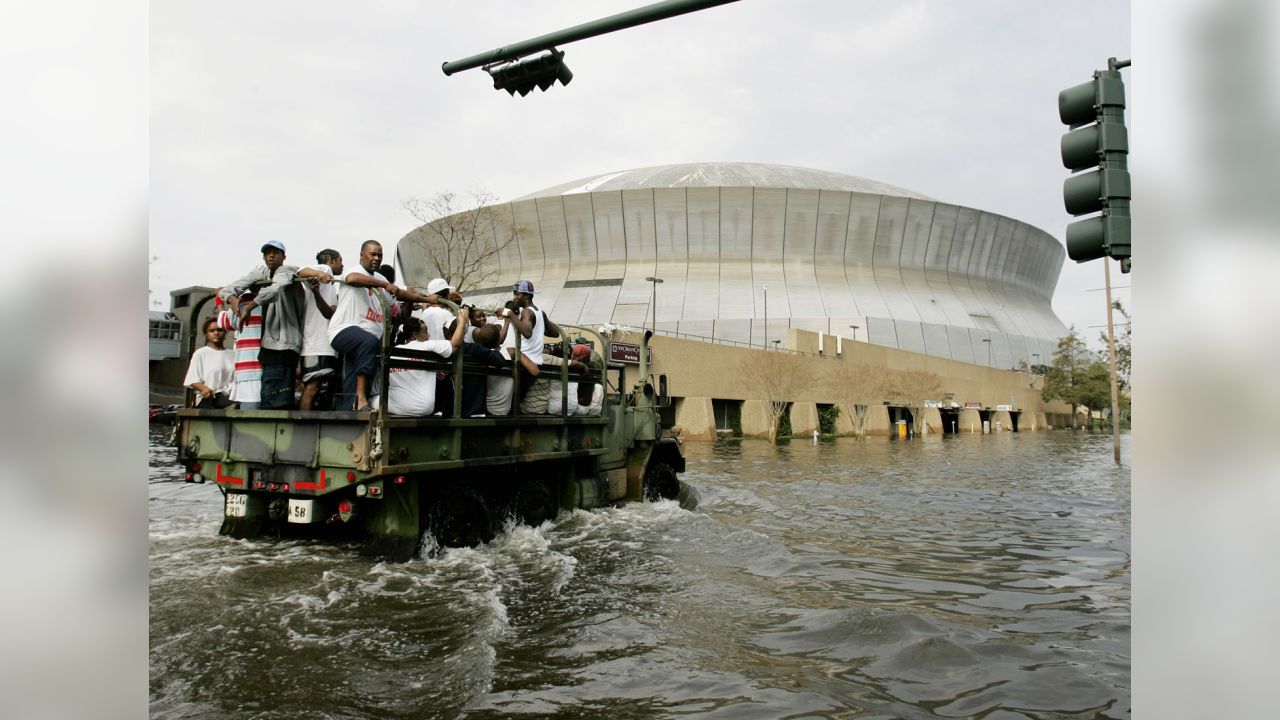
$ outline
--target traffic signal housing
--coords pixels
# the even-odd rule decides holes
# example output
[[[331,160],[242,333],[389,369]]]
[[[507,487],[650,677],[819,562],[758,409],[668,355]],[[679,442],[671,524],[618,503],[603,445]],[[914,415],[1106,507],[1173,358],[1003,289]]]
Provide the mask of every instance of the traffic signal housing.
[[[494,80],[494,89],[505,90],[513,96],[518,92],[522,97],[527,95],[536,87],[544,92],[558,81],[567,86],[574,76],[563,60],[565,52],[552,49],[548,54],[498,66],[485,68]]]
[[[1069,257],[1079,263],[1109,256],[1120,260],[1122,272],[1129,272],[1131,261],[1131,191],[1127,160],[1129,144],[1124,119],[1125,100],[1124,85],[1119,70],[1131,63],[1110,58],[1107,70],[1095,71],[1093,80],[1059,92],[1059,119],[1072,129],[1061,138],[1061,156],[1064,167],[1076,173],[1063,182],[1064,207],[1073,217],[1101,213],[1069,224],[1066,230],[1066,244]]]

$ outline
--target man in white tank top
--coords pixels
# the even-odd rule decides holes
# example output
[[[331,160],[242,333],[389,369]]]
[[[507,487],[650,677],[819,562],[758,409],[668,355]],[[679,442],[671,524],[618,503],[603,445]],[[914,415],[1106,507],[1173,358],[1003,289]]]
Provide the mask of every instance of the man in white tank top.
[[[512,325],[518,333],[517,339],[520,345],[520,352],[536,365],[541,365],[543,361],[543,348],[546,337],[562,337],[559,328],[532,302],[535,291],[533,283],[528,280],[520,280],[513,287],[513,302],[518,309],[518,313],[504,308],[501,316],[510,319]],[[525,380],[525,374],[522,370],[520,386],[516,398],[521,400],[531,384]]]

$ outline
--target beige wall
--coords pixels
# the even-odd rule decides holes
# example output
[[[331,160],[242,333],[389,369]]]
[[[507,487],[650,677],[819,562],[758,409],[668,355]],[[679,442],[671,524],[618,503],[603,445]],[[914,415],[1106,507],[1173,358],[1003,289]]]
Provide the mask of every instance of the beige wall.
[[[1010,404],[1020,411],[1019,430],[1035,430],[1065,426],[1071,409],[1063,403],[1044,403],[1040,396],[1044,377],[1018,372],[1006,371],[845,339],[839,356],[835,336],[824,336],[824,352],[818,357],[818,333],[789,329],[786,348],[814,354],[802,360],[820,371],[831,363],[854,362],[888,370],[920,370],[934,373],[942,379],[943,395],[936,400],[953,400],[961,404],[975,402],[992,409],[991,419],[1000,422],[1003,431],[1011,429],[1010,413],[994,411],[998,404]],[[766,351],[656,335],[650,342],[653,349],[653,374],[668,374],[670,395],[683,399],[675,420],[688,439],[712,439],[715,435],[711,399],[743,400],[742,425],[744,434],[754,436],[767,434],[767,414],[758,401],[750,399],[749,378],[742,370],[743,359]],[[806,435],[818,426],[816,405],[835,402],[828,388],[819,383],[797,392],[791,414],[793,433]],[[866,428],[871,435],[889,435],[893,430],[886,407],[874,404],[870,409]],[[958,428],[962,432],[982,432],[977,410],[961,411]],[[941,417],[935,408],[924,413],[933,430],[941,428]],[[841,411],[840,432],[851,432],[850,413]],[[640,343],[639,333],[614,335],[616,341]],[[1063,423],[1054,422],[1055,416],[1061,416]]]

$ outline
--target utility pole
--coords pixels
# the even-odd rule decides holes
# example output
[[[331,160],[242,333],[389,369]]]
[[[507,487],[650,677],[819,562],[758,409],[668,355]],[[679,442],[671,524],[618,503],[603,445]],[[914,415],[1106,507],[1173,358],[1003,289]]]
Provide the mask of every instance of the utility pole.
[[[1107,319],[1110,377],[1111,416],[1114,462],[1119,465],[1121,461],[1119,430],[1117,362],[1113,318],[1113,306],[1111,290],[1111,282],[1108,258],[1103,258],[1105,281],[1107,309]]]

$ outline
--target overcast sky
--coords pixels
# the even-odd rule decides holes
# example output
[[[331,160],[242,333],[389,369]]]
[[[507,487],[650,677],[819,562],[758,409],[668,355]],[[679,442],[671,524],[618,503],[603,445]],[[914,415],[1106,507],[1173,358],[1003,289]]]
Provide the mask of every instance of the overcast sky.
[[[1062,205],[1057,92],[1086,80],[1112,56],[1130,58],[1129,3],[1112,1],[877,2],[854,0],[747,0],[562,46],[574,81],[522,98],[494,90],[481,69],[444,77],[440,64],[646,4],[641,0],[426,3],[396,2],[195,2],[171,0],[151,5],[150,289],[167,309],[169,290],[190,285],[222,285],[260,261],[257,249],[267,239],[281,239],[298,265],[329,245],[352,257],[366,237],[392,245],[415,225],[400,204],[409,197],[484,187],[505,200],[581,177],[629,168],[700,161],[777,163],[840,172],[898,185],[947,202],[1000,213],[1042,228],[1061,240],[1069,219]],[[1078,265],[1067,258],[1052,305],[1066,325],[1075,325],[1093,345],[1106,316],[1101,261]],[[1130,278],[1113,267],[1113,285],[1128,285]],[[1130,100],[1136,80],[1125,70]]]

